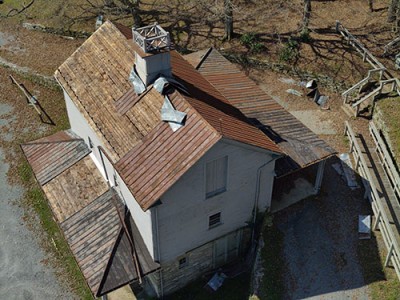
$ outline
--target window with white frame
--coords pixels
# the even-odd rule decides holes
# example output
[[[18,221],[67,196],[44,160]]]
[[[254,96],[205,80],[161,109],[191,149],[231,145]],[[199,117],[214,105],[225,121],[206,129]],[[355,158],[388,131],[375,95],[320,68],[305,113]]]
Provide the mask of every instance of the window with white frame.
[[[227,180],[227,176],[228,158],[227,156],[211,161],[206,164],[206,169],[205,173],[206,181],[206,198],[209,198],[224,192],[226,191]]]

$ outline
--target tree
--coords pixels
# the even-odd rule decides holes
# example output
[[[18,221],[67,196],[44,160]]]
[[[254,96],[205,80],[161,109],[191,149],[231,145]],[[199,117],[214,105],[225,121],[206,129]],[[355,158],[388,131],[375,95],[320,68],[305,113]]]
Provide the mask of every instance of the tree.
[[[115,18],[120,19],[126,17],[131,16],[133,20],[133,25],[136,27],[140,27],[142,24],[142,20],[140,14],[140,0],[86,0],[84,4],[78,5],[82,13],[77,17],[72,17],[70,18],[73,23],[80,20],[87,20],[92,19],[99,15],[104,15]]]
[[[310,20],[311,12],[311,0],[304,0],[304,8],[303,21],[302,32],[304,33],[308,32],[309,20]]]
[[[391,0],[388,9],[388,14],[387,21],[390,23],[394,22],[396,19],[397,11],[399,7],[399,0]]]
[[[368,0],[368,3],[370,12],[373,12],[374,11],[373,6],[373,0]]]
[[[0,17],[6,18],[15,16],[23,13],[34,4],[35,0],[32,0],[27,3],[23,2],[22,8],[16,8],[14,7],[10,8],[10,9],[6,15],[0,15]],[[3,4],[3,1],[0,1],[0,4]]]
[[[234,31],[233,28],[233,8],[232,1],[230,0],[224,0],[224,20],[225,34],[224,39],[231,40]]]

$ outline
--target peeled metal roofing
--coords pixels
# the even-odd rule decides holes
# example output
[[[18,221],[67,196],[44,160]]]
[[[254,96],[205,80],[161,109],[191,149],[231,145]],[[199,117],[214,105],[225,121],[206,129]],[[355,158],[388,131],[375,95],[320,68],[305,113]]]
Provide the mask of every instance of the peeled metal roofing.
[[[328,157],[334,154],[335,150],[276,102],[234,65],[227,60],[215,49],[211,49],[207,52],[203,51],[198,54],[190,54],[189,60],[209,82],[229,100],[229,102],[242,111],[253,123],[264,131],[278,146],[282,151],[288,155],[279,165],[277,162],[277,170],[278,176],[306,166]]]
[[[24,153],[33,170],[38,181],[42,186],[61,173],[65,170],[73,165],[91,152],[83,140],[69,130],[67,131],[62,131],[50,136],[31,142],[21,145]]]

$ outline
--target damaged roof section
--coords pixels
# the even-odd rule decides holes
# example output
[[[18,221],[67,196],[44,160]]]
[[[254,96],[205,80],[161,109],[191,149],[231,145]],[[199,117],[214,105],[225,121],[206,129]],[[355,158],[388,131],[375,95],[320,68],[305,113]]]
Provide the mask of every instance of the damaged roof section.
[[[236,107],[246,115],[251,121],[256,126],[263,130],[277,145],[288,156],[278,160],[276,166],[276,172],[278,176],[282,176],[295,170],[312,164],[328,157],[334,154],[335,150],[292,115],[262,90],[255,82],[250,79],[234,65],[227,60],[216,50],[212,48],[207,51],[202,51],[191,54],[185,57],[191,64],[195,66],[204,77]]]
[[[59,147],[51,146],[64,144],[66,149],[70,149],[69,143],[84,143],[81,139],[77,139],[68,132],[62,132],[21,146],[25,155],[31,164],[36,177],[40,179],[40,174],[47,169],[51,170],[58,165],[57,170],[61,170],[60,164],[64,166],[62,171],[41,185],[47,197],[56,220],[64,234],[71,250],[93,294],[99,296],[128,283],[143,275],[150,273],[158,269],[159,265],[153,261],[133,221],[126,214],[125,206],[114,189],[110,189],[91,158],[87,155],[82,158],[82,151],[60,151]],[[65,167],[64,161],[75,162],[70,167]],[[121,220],[126,221],[130,239],[126,231]],[[133,265],[134,258],[133,254],[137,256],[139,265]],[[44,156],[58,158],[44,160]],[[51,145],[44,149],[43,145]],[[43,155],[38,155],[41,149]],[[134,241],[132,245],[129,241]]]

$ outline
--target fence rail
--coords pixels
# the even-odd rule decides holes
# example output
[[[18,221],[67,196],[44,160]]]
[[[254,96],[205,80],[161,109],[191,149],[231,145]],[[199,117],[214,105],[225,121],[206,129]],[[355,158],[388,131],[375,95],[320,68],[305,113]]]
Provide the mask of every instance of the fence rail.
[[[386,144],[383,140],[378,130],[373,122],[370,122],[369,125],[370,134],[374,141],[376,146],[376,150],[382,164],[384,168],[386,174],[390,180],[390,183],[394,191],[398,202],[400,203],[400,175],[392,158],[386,146]]]
[[[350,153],[352,153],[355,161],[355,170],[362,176],[362,180],[366,191],[365,195],[369,200],[371,204],[373,212],[376,218],[373,228],[375,230],[379,227],[383,240],[388,252],[384,265],[387,267],[391,261],[392,264],[400,281],[400,258],[399,235],[397,230],[390,220],[389,216],[390,212],[386,207],[385,199],[381,197],[375,184],[375,180],[370,171],[362,150],[352,129],[347,121],[345,123],[345,135],[347,135],[350,141]]]
[[[358,88],[361,89],[363,85],[369,81],[375,73],[379,73],[379,80],[383,79],[382,78],[383,72],[387,69],[383,68],[376,68],[378,69],[373,69],[369,70],[367,76],[360,81],[344,92],[342,93],[342,97],[344,101],[344,105],[348,103],[348,96]]]

